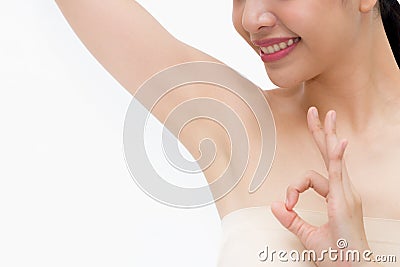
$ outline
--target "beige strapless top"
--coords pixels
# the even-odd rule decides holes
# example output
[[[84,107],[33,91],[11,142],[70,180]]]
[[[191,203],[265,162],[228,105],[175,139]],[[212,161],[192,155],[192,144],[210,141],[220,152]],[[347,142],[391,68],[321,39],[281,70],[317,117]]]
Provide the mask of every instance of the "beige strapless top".
[[[315,267],[314,263],[307,261],[302,261],[302,257],[297,255],[291,251],[295,250],[301,252],[305,249],[297,237],[290,232],[280,224],[273,214],[269,206],[253,207],[236,210],[226,215],[221,222],[222,232],[218,262],[217,267],[251,267],[266,266]],[[381,262],[382,266],[386,266],[391,267],[400,266],[400,220],[378,218],[364,217],[365,228],[370,247],[376,256],[379,255],[381,260],[386,260],[386,263]],[[323,212],[318,212],[305,210],[295,209],[300,216],[313,225],[321,225],[327,222],[327,214]],[[286,251],[286,256],[282,253],[280,260],[277,254],[280,250]],[[337,246],[331,249],[340,250]],[[340,246],[345,245],[344,239]],[[271,255],[274,249],[276,253]]]

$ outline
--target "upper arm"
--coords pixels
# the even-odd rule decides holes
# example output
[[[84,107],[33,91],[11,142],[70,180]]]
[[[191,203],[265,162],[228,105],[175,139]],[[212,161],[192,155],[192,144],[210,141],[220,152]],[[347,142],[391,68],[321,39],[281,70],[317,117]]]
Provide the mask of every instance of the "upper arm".
[[[88,49],[96,58],[119,83],[133,95],[140,85],[152,75],[166,68],[180,63],[197,60],[208,61],[217,61],[217,60],[176,39],[155,20],[146,10],[135,1],[131,0],[56,0],[57,4],[75,32]]]
[[[88,49],[113,77],[127,90],[134,95],[142,84],[153,75],[164,69],[181,63],[193,61],[206,61],[219,62],[216,59],[176,39],[157,22],[148,12],[135,1],[129,0],[56,0],[57,4],[75,32]],[[217,167],[211,168],[207,171],[214,173],[224,169],[225,161],[224,151],[227,138],[221,132],[220,127],[209,125],[209,121],[198,120],[192,127],[188,127],[180,133],[179,140],[189,149],[190,153],[196,157],[199,152],[198,141],[207,136],[216,142],[221,155],[217,161]],[[151,112],[160,122],[164,122],[172,110],[184,101],[203,96],[217,97],[217,86],[206,84],[201,85],[192,85],[181,87],[166,95],[160,103]],[[173,118],[169,121],[175,129],[178,121]],[[224,100],[224,95],[218,97]],[[210,181],[212,175],[207,175]]]

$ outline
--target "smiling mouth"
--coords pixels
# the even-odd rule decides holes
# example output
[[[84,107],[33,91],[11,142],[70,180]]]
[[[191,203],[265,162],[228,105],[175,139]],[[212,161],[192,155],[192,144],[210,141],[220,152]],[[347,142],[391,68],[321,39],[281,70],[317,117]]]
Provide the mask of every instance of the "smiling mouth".
[[[277,43],[266,47],[260,47],[261,52],[268,55],[273,54],[285,49],[294,45],[294,44],[299,42],[301,38],[300,37],[296,37],[288,40],[289,41]]]

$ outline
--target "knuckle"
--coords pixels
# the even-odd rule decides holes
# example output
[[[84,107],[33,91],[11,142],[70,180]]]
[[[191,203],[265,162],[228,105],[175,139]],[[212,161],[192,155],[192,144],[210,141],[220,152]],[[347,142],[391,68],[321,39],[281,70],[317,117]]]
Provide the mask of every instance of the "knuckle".
[[[310,127],[311,132],[314,133],[318,133],[324,130],[323,129],[323,128],[321,124],[319,123],[318,123],[314,124],[314,125]]]
[[[304,173],[303,177],[306,179],[310,179],[315,173],[315,171],[311,170],[306,170]]]
[[[341,154],[335,153],[332,155],[332,159],[336,161],[337,161],[341,160],[340,155]]]
[[[287,188],[287,193],[289,193],[295,191],[296,191],[296,189],[294,185],[289,185]]]
[[[330,175],[334,177],[340,177],[341,175],[341,171],[336,169],[330,171]]]

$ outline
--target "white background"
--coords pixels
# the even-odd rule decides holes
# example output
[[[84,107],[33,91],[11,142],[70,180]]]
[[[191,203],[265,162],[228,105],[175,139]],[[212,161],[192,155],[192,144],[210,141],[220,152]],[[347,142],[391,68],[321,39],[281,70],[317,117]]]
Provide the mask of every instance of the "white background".
[[[220,234],[220,223],[215,206],[191,210],[176,209],[162,205],[146,196],[135,184],[126,167],[123,156],[122,133],[125,113],[132,98],[102,67],[91,55],[75,35],[53,1],[14,1],[0,1],[0,227],[0,266],[52,266],[214,266],[217,256]],[[231,0],[225,0],[167,0],[142,0],[142,4],[176,37],[210,54],[231,66],[263,88],[273,87],[267,79],[260,59],[234,31],[231,21]],[[160,138],[156,133],[152,138]]]

